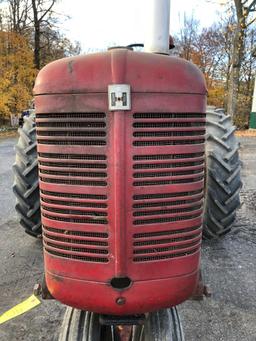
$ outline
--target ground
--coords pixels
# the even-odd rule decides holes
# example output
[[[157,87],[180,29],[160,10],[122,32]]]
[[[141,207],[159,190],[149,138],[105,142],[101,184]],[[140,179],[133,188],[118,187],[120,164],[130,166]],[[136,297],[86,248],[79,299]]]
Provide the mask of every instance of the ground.
[[[256,261],[256,223],[256,137],[239,137],[241,143],[242,175],[244,185],[241,196],[242,206],[239,211],[236,223],[231,234],[216,243],[203,243],[202,258],[202,265],[205,282],[209,285],[212,292],[212,297],[200,302],[188,301],[180,306],[179,309],[187,341],[256,341]],[[1,233],[0,244],[0,257],[1,261],[0,274],[0,314],[31,295],[34,284],[41,281],[43,272],[42,249],[40,241],[25,235],[18,224],[18,219],[14,210],[15,200],[11,190],[12,182],[12,176],[11,167],[14,161],[14,146],[16,142],[16,137],[0,139],[0,208],[0,229]],[[39,340],[52,341],[57,339],[65,307],[54,301],[44,301],[40,306],[31,311],[0,326],[0,340],[7,341],[18,340],[32,341]]]

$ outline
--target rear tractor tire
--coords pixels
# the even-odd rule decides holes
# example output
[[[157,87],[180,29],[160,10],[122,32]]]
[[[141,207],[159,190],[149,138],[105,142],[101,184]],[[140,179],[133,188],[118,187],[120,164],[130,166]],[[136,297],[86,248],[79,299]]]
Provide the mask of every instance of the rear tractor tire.
[[[104,326],[99,323],[99,315],[94,313],[83,311],[69,307],[68,307],[65,313],[60,335],[59,341],[121,341],[120,335],[118,331],[123,326]],[[144,326],[133,326],[130,331],[130,336],[125,340],[134,341],[184,341],[184,336],[176,307],[168,309],[164,309],[157,312],[149,313]]]
[[[239,157],[239,144],[234,134],[236,129],[232,122],[231,117],[225,114],[223,109],[217,109],[213,107],[207,107],[206,124],[206,169],[205,192],[204,222],[203,233],[204,239],[215,239],[224,235],[230,232],[236,217],[236,211],[240,206],[240,199],[239,195],[242,184],[240,176],[241,163]]]
[[[19,139],[16,148],[16,160],[14,166],[13,164],[14,179],[13,191],[16,197],[16,210],[20,218],[20,224],[25,230],[25,232],[34,237],[38,237],[42,234],[41,225],[40,202],[39,189],[38,166],[37,153],[36,130],[33,114],[31,116],[24,118],[24,126],[18,130],[19,134]]]

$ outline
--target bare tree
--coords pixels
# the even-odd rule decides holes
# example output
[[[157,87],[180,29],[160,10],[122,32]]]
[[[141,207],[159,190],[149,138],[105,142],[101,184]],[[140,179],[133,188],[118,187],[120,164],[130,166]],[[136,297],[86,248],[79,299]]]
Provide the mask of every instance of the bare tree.
[[[33,19],[34,33],[34,62],[37,69],[40,69],[41,65],[41,43],[42,27],[46,22],[50,27],[51,25],[51,18],[53,6],[54,6],[57,0],[50,0],[52,1],[44,0],[31,0],[32,6]]]
[[[10,0],[8,1],[9,5],[9,13],[10,21],[9,19],[11,31],[17,32],[18,33],[23,34],[27,27],[28,21],[28,17],[29,9],[30,5],[28,0]]]
[[[228,98],[227,101],[227,111],[233,118],[237,111],[237,103],[239,87],[239,83],[241,66],[244,55],[245,38],[246,34],[246,29],[253,23],[255,19],[250,20],[250,16],[249,15],[251,12],[256,10],[256,0],[234,0],[235,5],[236,17],[237,18],[233,44],[231,63],[229,74]]]
[[[194,16],[188,18],[184,13],[183,22],[183,24],[178,37],[176,37],[179,53],[179,55],[183,58],[187,60],[191,60],[193,54],[194,48],[198,35],[199,21],[193,17]]]
[[[7,29],[25,36],[29,41],[34,52],[34,61],[35,67],[39,70],[44,65],[55,57],[63,57],[71,51],[75,54],[80,50],[78,45],[75,45],[58,33],[58,28],[60,15],[54,12],[54,6],[58,0],[1,0],[8,4],[8,8]]]

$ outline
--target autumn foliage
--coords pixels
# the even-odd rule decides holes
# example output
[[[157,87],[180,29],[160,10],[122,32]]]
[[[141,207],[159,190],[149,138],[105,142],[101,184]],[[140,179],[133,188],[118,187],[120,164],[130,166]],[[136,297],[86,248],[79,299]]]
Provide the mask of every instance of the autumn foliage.
[[[59,27],[60,23],[59,19],[60,15],[53,10],[57,0],[0,0],[2,6],[0,9],[0,123],[7,122],[11,114],[16,115],[29,108],[29,104],[32,98],[32,94],[33,84],[38,70],[51,61],[68,56],[79,54],[80,50],[80,45],[76,41],[74,44],[61,33]]]
[[[0,31],[0,115],[3,117],[8,117],[11,113],[16,114],[28,107],[28,103],[32,97],[32,92],[33,84],[36,74],[36,70],[33,61],[33,52],[29,46],[27,40],[17,33],[11,32]]]

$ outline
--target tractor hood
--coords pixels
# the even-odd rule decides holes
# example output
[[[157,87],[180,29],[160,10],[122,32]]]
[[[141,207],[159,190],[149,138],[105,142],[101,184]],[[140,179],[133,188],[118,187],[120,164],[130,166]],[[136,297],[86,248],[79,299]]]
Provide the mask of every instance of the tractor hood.
[[[132,93],[161,93],[206,94],[206,84],[202,73],[195,65],[183,59],[179,58],[149,53],[136,52],[123,48],[111,50],[107,52],[79,56],[66,58],[50,63],[41,70],[37,78],[34,89],[34,95],[50,94],[107,93],[109,84],[130,84]]]

